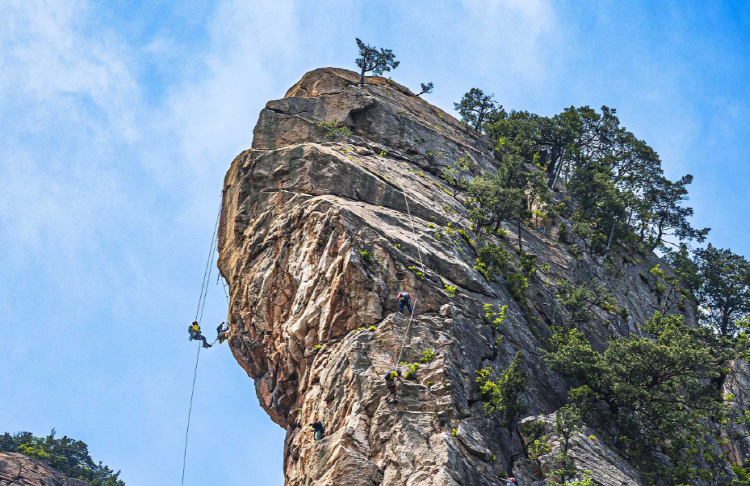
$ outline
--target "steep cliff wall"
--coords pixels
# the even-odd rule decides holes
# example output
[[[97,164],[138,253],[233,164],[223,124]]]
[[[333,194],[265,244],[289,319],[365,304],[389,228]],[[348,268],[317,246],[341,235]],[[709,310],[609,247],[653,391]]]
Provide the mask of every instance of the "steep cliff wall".
[[[554,306],[555,283],[564,278],[576,283],[606,280],[631,317],[628,321],[597,307],[598,320],[582,329],[601,350],[610,336],[634,334],[657,306],[656,297],[641,276],[660,260],[652,254],[625,262],[619,255],[609,267],[586,254],[577,258],[558,242],[558,221],[546,226],[523,227],[523,248],[537,256],[538,271],[525,292],[526,309],[518,305],[502,281],[490,283],[473,268],[477,256],[465,209],[437,176],[443,167],[468,153],[475,172],[496,168],[491,142],[398,84],[372,77],[365,86],[357,86],[358,74],[331,68],[310,72],[280,100],[268,102],[255,128],[252,148],[236,157],[225,179],[219,266],[231,289],[231,348],[239,363],[255,381],[259,401],[274,421],[287,429],[284,469],[288,485],[498,486],[510,453],[521,449],[517,437],[512,444],[506,431],[484,417],[475,382],[475,370],[488,367],[501,372],[521,350],[531,380],[522,398],[531,409],[529,415],[551,422],[553,412],[564,403],[569,383],[538,359],[554,318],[564,318],[564,311]],[[638,473],[601,439],[600,431],[592,430],[597,439],[576,441],[572,452],[580,469],[591,469],[600,485],[641,485]],[[418,370],[417,379],[404,381],[398,404],[386,403],[384,375],[394,368],[403,342],[402,361],[416,362],[427,348],[438,356]],[[512,474],[529,484],[542,479],[550,464],[519,460]],[[499,345],[485,317],[484,305],[509,306]],[[395,297],[401,290],[408,290],[416,300],[415,316],[407,336],[408,319],[397,313]],[[336,120],[354,133],[342,142],[328,141],[318,122]],[[326,419],[327,436],[316,443],[307,425],[316,417]],[[515,245],[514,230],[508,227],[507,245]],[[445,291],[445,285],[456,286],[455,297]],[[687,308],[687,320],[695,325],[694,314]],[[421,276],[420,253],[426,268]]]

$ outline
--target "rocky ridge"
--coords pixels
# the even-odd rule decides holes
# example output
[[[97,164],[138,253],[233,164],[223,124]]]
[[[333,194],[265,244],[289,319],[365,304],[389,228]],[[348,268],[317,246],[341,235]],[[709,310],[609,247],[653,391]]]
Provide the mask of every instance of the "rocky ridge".
[[[33,459],[19,453],[10,453],[0,452],[0,486],[9,486],[13,484],[28,486],[90,486],[88,482],[75,479],[68,478],[61,472],[51,467],[44,461]]]
[[[512,473],[524,485],[541,484],[550,462],[519,459],[513,471],[506,471],[510,453],[522,450],[517,437],[510,441],[506,430],[484,417],[475,382],[475,369],[491,367],[497,375],[522,351],[530,382],[522,397],[531,410],[527,419],[545,420],[551,444],[557,441],[551,429],[555,410],[565,403],[570,381],[550,370],[538,356],[555,320],[566,314],[554,304],[555,283],[563,278],[578,284],[607,278],[608,272],[617,271],[611,290],[631,316],[626,320],[597,308],[600,319],[582,329],[600,350],[610,336],[634,334],[657,306],[656,297],[641,276],[661,260],[654,254],[609,268],[591,256],[576,257],[558,242],[557,221],[523,229],[524,250],[535,255],[539,270],[524,293],[527,305],[520,307],[503,282],[490,282],[474,268],[476,244],[465,209],[437,175],[451,162],[468,155],[475,173],[497,167],[492,142],[393,81],[374,77],[359,87],[357,73],[328,67],[307,73],[281,100],[270,101],[259,116],[251,148],[235,158],[226,176],[219,234],[219,268],[230,285],[230,345],[236,359],[254,380],[260,403],[274,421],[286,429],[284,470],[287,485],[487,486],[501,484],[501,474]],[[580,470],[590,469],[599,485],[643,485],[639,473],[607,444],[607,430],[584,430],[571,451]],[[404,380],[397,404],[387,404],[383,376],[393,368],[403,342],[403,361],[416,363],[428,348],[438,356],[418,369],[416,380]],[[508,306],[499,346],[485,317],[484,304]],[[407,337],[408,319],[398,313],[395,296],[405,289],[416,299],[414,318]],[[329,141],[318,124],[325,121],[348,127],[353,135],[340,141]],[[315,442],[308,426],[315,417],[326,419],[326,438]],[[514,230],[508,227],[508,247],[515,243]],[[693,312],[687,308],[687,321],[696,324]],[[457,288],[452,297],[446,286]]]

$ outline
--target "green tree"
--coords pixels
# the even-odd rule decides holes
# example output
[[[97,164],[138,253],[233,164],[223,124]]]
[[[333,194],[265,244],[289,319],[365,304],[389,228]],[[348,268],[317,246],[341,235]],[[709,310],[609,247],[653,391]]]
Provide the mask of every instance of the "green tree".
[[[697,268],[697,273],[700,283],[693,289],[698,301],[701,320],[704,324],[712,328],[721,336],[734,336],[745,326],[744,322],[750,315],[750,263],[743,257],[734,253],[728,249],[719,249],[710,244],[704,249],[699,249],[695,251],[694,263]]]
[[[29,432],[21,432],[12,435],[7,433],[0,437],[0,452],[17,452],[32,458],[47,461],[51,467],[59,470],[71,478],[83,480],[94,486],[125,486],[124,482],[119,479],[120,472],[115,472],[100,462],[96,464],[89,455],[88,447],[84,442],[72,439],[65,436],[58,440],[55,436],[57,432],[53,429],[47,437],[36,437]]]
[[[470,171],[470,167],[473,163],[469,154],[467,152],[464,156],[457,159],[455,163],[443,169],[441,173],[441,178],[445,180],[452,189],[453,197],[456,197],[459,190],[465,190],[470,185],[467,179],[463,177],[463,174]]]
[[[560,478],[563,483],[575,476],[577,469],[573,460],[569,455],[570,443],[571,438],[579,431],[582,418],[580,410],[574,404],[568,404],[557,410],[555,420],[554,430],[561,438],[560,450],[553,463],[553,468],[550,472],[550,476],[555,476]]]
[[[560,302],[569,312],[572,324],[587,322],[594,319],[593,308],[598,306],[609,312],[617,312],[616,306],[620,304],[606,286],[595,280],[588,284],[584,284],[578,287],[566,280],[558,281],[557,298]]]
[[[414,96],[418,97],[424,94],[431,94],[433,91],[434,86],[432,82],[427,82],[429,83],[421,83],[421,91],[417,94]]]
[[[484,403],[485,415],[490,416],[501,415],[501,425],[508,431],[511,447],[508,468],[508,472],[512,471],[515,459],[513,451],[513,434],[517,424],[524,414],[528,412],[529,407],[520,400],[520,396],[527,386],[528,380],[528,373],[522,369],[523,354],[519,351],[515,356],[510,366],[494,381],[491,379],[492,371],[489,367],[478,371],[476,381],[479,385],[480,396]]]
[[[703,420],[721,412],[722,408],[715,385],[710,382],[723,374],[725,368],[734,355],[730,342],[703,328],[692,328],[685,325],[681,316],[670,315],[664,316],[657,312],[641,327],[645,336],[614,339],[603,353],[595,351],[583,334],[576,330],[557,330],[551,339],[550,348],[543,358],[557,371],[573,377],[590,388],[599,399],[604,400],[621,423],[629,422],[635,425],[629,429],[632,437],[652,446],[665,441],[698,436],[705,432]]]
[[[640,233],[641,240],[652,250],[661,246],[664,242],[665,237],[671,236],[675,237],[681,241],[694,239],[699,242],[704,242],[710,229],[706,228],[698,230],[692,227],[688,220],[693,214],[693,209],[681,206],[681,203],[687,200],[687,186],[692,183],[693,177],[685,174],[677,183],[661,177],[651,182],[645,196],[649,208],[648,216],[644,218],[644,224]]]
[[[378,76],[393,69],[397,68],[400,62],[395,60],[395,56],[391,50],[382,48],[378,51],[377,47],[367,45],[358,38],[356,40],[360,57],[355,60],[356,64],[360,69],[360,84],[364,86],[365,82],[364,78],[366,73],[371,72],[375,75]]]
[[[475,130],[480,131],[486,119],[494,113],[503,109],[497,102],[493,100],[494,95],[485,95],[481,89],[475,88],[471,88],[462,98],[459,103],[454,103],[455,110],[461,115],[461,119],[467,126],[471,125]]]

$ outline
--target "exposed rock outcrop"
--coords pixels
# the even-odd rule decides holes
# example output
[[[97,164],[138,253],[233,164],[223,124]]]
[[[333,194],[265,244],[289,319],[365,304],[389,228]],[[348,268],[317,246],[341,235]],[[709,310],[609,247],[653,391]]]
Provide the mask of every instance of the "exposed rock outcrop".
[[[287,485],[480,486],[499,485],[500,474],[513,473],[529,484],[541,480],[549,465],[519,459],[513,472],[506,470],[510,452],[522,450],[517,438],[512,445],[506,431],[484,417],[475,382],[475,370],[489,366],[498,372],[508,366],[517,351],[522,351],[531,382],[522,396],[532,415],[552,423],[554,411],[565,402],[569,381],[549,369],[538,356],[554,319],[565,314],[553,306],[554,284],[563,278],[577,283],[609,279],[613,293],[628,310],[630,320],[595,309],[601,319],[583,329],[600,350],[610,336],[634,334],[657,306],[656,298],[641,276],[660,260],[652,254],[607,268],[589,255],[577,258],[557,242],[557,225],[523,228],[524,249],[537,256],[539,270],[524,293],[528,306],[520,307],[502,282],[489,283],[474,267],[476,255],[465,209],[437,175],[449,163],[468,154],[474,171],[496,169],[492,142],[394,82],[372,77],[365,86],[357,86],[358,74],[331,68],[310,72],[281,99],[267,103],[255,128],[252,148],[236,157],[225,179],[223,211],[220,226],[220,270],[231,286],[230,345],[237,360],[254,380],[259,400],[272,419],[287,430],[284,467]],[[590,468],[601,485],[642,485],[638,473],[601,439],[575,441],[572,452],[581,470]],[[387,404],[383,376],[393,368],[403,342],[403,361],[416,363],[427,348],[438,356],[418,370],[416,380],[404,380],[397,404]],[[509,306],[499,347],[485,317],[484,305]],[[408,318],[398,314],[395,296],[404,288],[416,299],[415,315],[407,336]],[[342,142],[331,142],[317,123],[335,120],[354,134]],[[316,442],[308,426],[316,416],[326,421],[326,438]],[[446,285],[457,287],[454,297],[445,291]],[[688,308],[687,320],[696,323]]]
[[[69,478],[61,472],[51,467],[44,461],[32,459],[19,453],[10,453],[0,452],[0,486],[20,485],[29,486],[90,486],[89,482]]]

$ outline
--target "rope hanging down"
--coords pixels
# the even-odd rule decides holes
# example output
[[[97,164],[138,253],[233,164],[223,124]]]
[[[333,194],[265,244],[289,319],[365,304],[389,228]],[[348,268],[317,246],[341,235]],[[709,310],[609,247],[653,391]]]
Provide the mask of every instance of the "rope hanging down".
[[[405,189],[401,186],[400,187],[404,196],[407,212],[410,222],[413,239],[417,248],[420,265],[422,274],[426,276],[420,248],[418,240],[416,235],[414,222],[410,210],[408,200]],[[409,334],[412,321],[414,314],[416,311],[418,301],[417,296],[422,284],[421,278],[415,292],[414,304],[411,311],[406,331],[396,362],[396,366],[399,365],[404,347]]]
[[[208,256],[205,269],[198,303],[194,320],[200,324],[203,314],[208,287],[218,240],[218,225],[221,213],[221,203],[220,205],[215,224]],[[189,431],[197,372],[201,348],[199,344],[195,364],[191,392],[185,438],[182,472],[181,485],[184,485],[184,481],[185,473]]]

